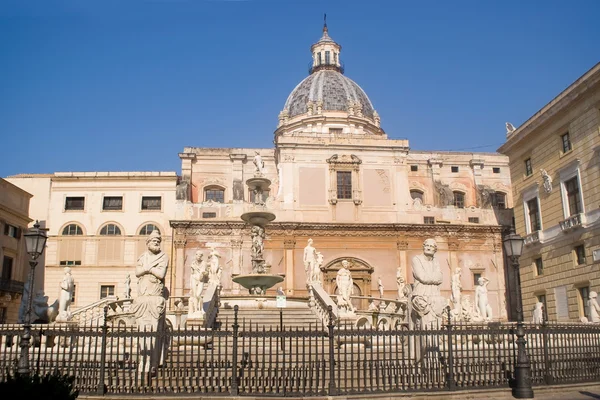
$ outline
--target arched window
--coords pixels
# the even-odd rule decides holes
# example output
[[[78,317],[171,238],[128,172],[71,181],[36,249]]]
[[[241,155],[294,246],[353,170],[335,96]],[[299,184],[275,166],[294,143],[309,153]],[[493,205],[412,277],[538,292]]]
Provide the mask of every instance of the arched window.
[[[123,256],[124,238],[120,237],[122,234],[121,229],[115,224],[110,223],[103,226],[100,231],[100,236],[102,237],[98,242],[98,248],[97,252],[98,262],[101,265],[110,265],[117,266],[123,264]]]
[[[78,236],[83,236],[83,230],[78,224],[72,223],[64,227],[62,231],[62,237],[57,238],[58,250],[59,265],[64,266],[77,266],[82,265],[84,243],[86,239],[82,237],[75,237]]]
[[[208,187],[204,189],[204,201],[211,201],[219,203],[224,203],[224,189],[220,187],[219,187],[211,186],[213,187]]]
[[[121,235],[121,231],[119,227],[117,225],[113,224],[108,224],[101,228],[100,235],[109,236],[114,236]]]
[[[63,235],[73,236],[74,235],[83,235],[83,232],[80,226],[76,224],[69,224],[63,229],[62,234]]]
[[[412,199],[414,200],[419,199],[422,203],[424,194],[422,191],[418,190],[410,190],[410,194]]]
[[[454,206],[458,208],[464,208],[465,206],[465,194],[461,192],[457,191],[454,191],[453,194],[454,197],[453,202]]]
[[[144,236],[149,235],[154,231],[156,230],[159,234],[161,233],[159,228],[156,225],[152,224],[146,224],[140,229],[139,234]]]

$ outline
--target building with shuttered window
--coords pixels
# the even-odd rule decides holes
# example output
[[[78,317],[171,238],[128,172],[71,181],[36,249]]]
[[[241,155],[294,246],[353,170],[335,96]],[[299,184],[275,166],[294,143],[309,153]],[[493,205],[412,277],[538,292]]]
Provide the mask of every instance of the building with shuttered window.
[[[517,232],[525,238],[525,246],[521,262],[521,276],[525,314],[530,318],[535,302],[545,303],[549,320],[572,321],[590,317],[588,298],[591,291],[600,292],[600,64],[597,64],[510,134],[499,152],[509,156],[513,187],[514,209]]]
[[[0,178],[0,272],[0,323],[17,323],[20,302],[23,294],[24,284],[27,280],[29,269],[28,258],[23,234],[31,220],[29,216],[29,203],[32,195],[4,179]]]

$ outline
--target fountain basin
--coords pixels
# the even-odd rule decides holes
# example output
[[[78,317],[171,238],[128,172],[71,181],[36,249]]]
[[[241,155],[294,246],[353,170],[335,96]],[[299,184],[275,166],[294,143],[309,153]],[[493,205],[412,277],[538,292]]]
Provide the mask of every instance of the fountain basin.
[[[257,225],[263,227],[268,223],[275,219],[275,214],[267,211],[250,211],[252,212],[247,212],[241,215],[242,220],[252,225]]]
[[[264,191],[268,190],[271,183],[269,179],[261,177],[253,177],[255,178],[251,178],[246,181],[247,186],[252,190],[257,189]]]
[[[286,275],[264,274],[246,274],[244,275],[238,275],[233,277],[232,280],[245,288],[249,290],[250,294],[264,294],[266,290],[283,281],[285,276]],[[261,291],[257,293],[257,289]]]

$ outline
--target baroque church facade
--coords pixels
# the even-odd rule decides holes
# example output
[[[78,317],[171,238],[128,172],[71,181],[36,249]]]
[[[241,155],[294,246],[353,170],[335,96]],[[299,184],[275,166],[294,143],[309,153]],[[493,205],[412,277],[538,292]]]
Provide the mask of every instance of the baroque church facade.
[[[324,288],[330,293],[336,292],[335,277],[342,260],[350,261],[355,295],[379,297],[377,281],[381,277],[386,297],[395,298],[398,268],[406,282],[413,282],[410,259],[422,251],[423,240],[431,237],[437,241],[439,262],[444,272],[443,294],[450,298],[451,272],[461,266],[463,293],[473,296],[478,277],[490,279],[488,290],[494,316],[506,318],[506,289],[502,243],[502,225],[510,225],[512,201],[508,157],[494,153],[470,153],[411,151],[408,140],[389,139],[381,126],[381,118],[360,86],[345,75],[340,57],[341,46],[330,37],[325,25],[322,37],[311,48],[313,62],[310,74],[293,89],[280,112],[272,149],[186,147],[179,155],[182,161],[181,179],[177,191],[177,215],[171,222],[174,237],[172,280],[173,293],[183,297],[189,288],[189,262],[196,251],[217,247],[225,265],[222,280],[225,294],[241,294],[244,290],[231,281],[231,276],[250,272],[250,228],[239,217],[253,206],[254,196],[245,181],[255,175],[254,157],[258,154],[265,163],[265,175],[273,184],[264,199],[268,209],[275,213],[277,219],[266,226],[265,254],[272,273],[285,274],[284,288],[287,296],[307,296],[306,277],[303,261],[303,250],[310,237],[323,257]]]
[[[272,273],[286,275],[281,285],[288,296],[307,297],[303,250],[310,237],[323,257],[323,287],[331,294],[336,292],[335,276],[343,260],[349,260],[356,296],[379,297],[378,278],[383,283],[385,298],[395,298],[398,273],[407,283],[413,282],[410,260],[422,252],[423,240],[434,237],[438,247],[436,255],[444,274],[442,294],[449,298],[451,275],[460,266],[463,295],[473,297],[478,278],[488,278],[488,295],[495,319],[507,319],[507,288],[502,240],[503,227],[511,224],[513,203],[508,157],[497,153],[411,151],[408,140],[389,139],[382,127],[382,119],[361,87],[344,75],[340,45],[329,36],[326,25],[321,38],[311,47],[312,63],[310,74],[293,89],[278,116],[278,124],[274,134],[274,149],[185,147],[180,154],[182,173],[57,173],[44,176],[14,176],[9,181],[33,193],[36,187],[49,187],[50,196],[30,217],[44,220],[49,233],[44,288],[50,298],[57,296],[64,266],[71,266],[77,289],[73,308],[80,308],[108,296],[121,296],[126,275],[130,274],[135,298],[135,264],[147,235],[156,228],[162,232],[164,248],[171,257],[166,284],[173,305],[190,295],[190,265],[198,249],[207,255],[214,248],[221,257],[223,296],[243,296],[245,289],[232,282],[232,276],[250,272],[251,249],[250,228],[240,216],[253,207],[255,193],[250,191],[245,181],[254,176],[256,155],[263,159],[265,176],[273,183],[263,195],[266,206],[277,218],[266,226],[265,255]]]

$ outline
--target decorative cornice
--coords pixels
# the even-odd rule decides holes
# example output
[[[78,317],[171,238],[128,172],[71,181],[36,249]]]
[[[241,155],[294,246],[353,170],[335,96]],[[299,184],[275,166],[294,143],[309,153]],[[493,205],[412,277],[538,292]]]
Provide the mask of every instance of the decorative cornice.
[[[469,225],[447,224],[442,225],[418,224],[406,224],[336,223],[272,222],[266,226],[266,230],[270,237],[296,236],[330,236],[363,237],[375,236],[382,237],[431,237],[436,236],[456,238],[460,240],[466,240],[478,236],[486,238],[501,237],[502,225]],[[176,235],[199,235],[208,236],[212,235],[221,236],[230,235],[234,233],[245,234],[250,230],[250,226],[243,222],[231,222],[171,220],[170,224]]]

